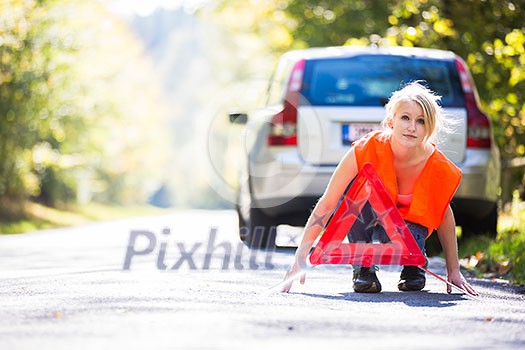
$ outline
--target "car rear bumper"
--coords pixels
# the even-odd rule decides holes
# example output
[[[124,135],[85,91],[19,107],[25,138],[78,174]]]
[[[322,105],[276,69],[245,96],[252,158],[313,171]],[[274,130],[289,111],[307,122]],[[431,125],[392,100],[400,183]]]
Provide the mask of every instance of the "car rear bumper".
[[[300,169],[294,169],[287,166],[281,168],[277,175],[273,176],[250,176],[250,185],[252,196],[252,206],[263,209],[268,214],[273,215],[284,214],[307,209],[311,209],[316,200],[323,194],[336,167],[322,167],[305,165],[303,164]]]

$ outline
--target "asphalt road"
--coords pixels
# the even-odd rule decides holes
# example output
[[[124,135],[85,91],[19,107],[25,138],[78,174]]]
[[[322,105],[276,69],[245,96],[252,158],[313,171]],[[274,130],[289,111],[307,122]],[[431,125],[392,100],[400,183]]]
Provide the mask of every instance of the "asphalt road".
[[[525,349],[525,296],[523,287],[512,287],[501,281],[471,279],[481,296],[474,300],[456,293],[447,294],[443,282],[427,276],[427,285],[423,292],[398,292],[396,286],[400,267],[383,267],[378,274],[383,286],[381,294],[357,294],[352,292],[350,266],[322,266],[308,271],[306,285],[294,284],[290,294],[280,293],[276,288],[292,260],[293,251],[284,249],[272,252],[251,251],[237,241],[236,214],[230,211],[185,211],[163,216],[89,225],[77,228],[43,231],[11,236],[0,236],[0,349],[273,349],[277,348],[312,349],[339,347],[355,349]],[[443,276],[444,268],[441,259],[431,259],[430,269]]]

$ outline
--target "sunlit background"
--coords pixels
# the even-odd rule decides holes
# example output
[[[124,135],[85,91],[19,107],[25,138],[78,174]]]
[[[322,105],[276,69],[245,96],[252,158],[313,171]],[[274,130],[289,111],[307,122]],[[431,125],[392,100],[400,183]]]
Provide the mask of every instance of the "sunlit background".
[[[28,202],[57,208],[94,202],[126,206],[147,204],[167,208],[233,208],[239,159],[242,150],[242,127],[228,124],[227,113],[232,110],[250,111],[259,106],[278,56],[288,50],[314,46],[379,44],[429,47],[453,50],[465,59],[474,75],[484,107],[494,122],[496,138],[505,160],[524,157],[525,100],[523,96],[525,75],[524,1],[492,0],[481,1],[407,0],[384,1],[380,7],[373,0],[323,1],[262,0],[231,1],[221,0],[40,0],[0,0],[0,204],[2,221],[16,218]],[[512,187],[504,193],[523,187],[523,169],[511,169]]]

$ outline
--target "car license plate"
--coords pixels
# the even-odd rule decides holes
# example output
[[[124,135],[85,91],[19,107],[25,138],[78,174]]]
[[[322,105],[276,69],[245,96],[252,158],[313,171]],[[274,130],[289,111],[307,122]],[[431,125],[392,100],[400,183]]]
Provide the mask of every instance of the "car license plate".
[[[379,123],[353,123],[351,124],[342,124],[342,141],[343,145],[351,145],[355,141],[359,139],[365,135],[373,131],[382,129]]]

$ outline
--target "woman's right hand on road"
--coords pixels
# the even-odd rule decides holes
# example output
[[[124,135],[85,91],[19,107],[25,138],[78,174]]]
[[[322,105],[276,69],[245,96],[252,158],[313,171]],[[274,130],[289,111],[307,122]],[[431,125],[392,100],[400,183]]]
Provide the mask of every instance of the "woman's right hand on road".
[[[288,293],[290,290],[294,281],[298,277],[300,277],[300,283],[303,284],[305,283],[305,277],[306,273],[304,270],[301,274],[302,269],[300,263],[296,260],[293,265],[286,273],[284,277],[283,282],[289,281],[287,282],[289,283],[284,284],[281,290],[283,292]]]

